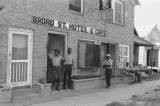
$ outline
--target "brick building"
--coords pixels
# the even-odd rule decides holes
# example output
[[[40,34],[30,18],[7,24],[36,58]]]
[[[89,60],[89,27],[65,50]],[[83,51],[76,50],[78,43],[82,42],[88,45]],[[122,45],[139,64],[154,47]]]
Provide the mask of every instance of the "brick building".
[[[114,71],[113,75],[118,75],[118,69],[122,67],[124,62],[128,61],[132,63],[133,59],[133,49],[134,43],[133,39],[134,33],[134,7],[138,4],[137,0],[112,0],[108,3],[103,0],[46,0],[1,0],[0,3],[1,8],[0,15],[0,83],[6,83],[12,86],[21,86],[34,84],[38,80],[41,78],[47,77],[47,53],[52,49],[58,49],[61,51],[61,55],[65,55],[68,47],[72,47],[75,62],[74,65],[75,65],[74,74],[83,75],[101,75],[100,61],[103,61],[104,55],[106,53],[110,53],[114,61],[114,65],[113,69]]]

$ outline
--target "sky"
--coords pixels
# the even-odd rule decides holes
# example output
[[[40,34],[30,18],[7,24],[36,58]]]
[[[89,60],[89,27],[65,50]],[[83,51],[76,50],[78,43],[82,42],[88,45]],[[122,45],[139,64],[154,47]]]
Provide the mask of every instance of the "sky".
[[[157,24],[160,30],[160,0],[139,0],[140,4],[141,4],[140,6],[136,6],[135,9],[135,26],[139,34],[139,36],[143,37],[144,36],[148,35],[152,28]]]

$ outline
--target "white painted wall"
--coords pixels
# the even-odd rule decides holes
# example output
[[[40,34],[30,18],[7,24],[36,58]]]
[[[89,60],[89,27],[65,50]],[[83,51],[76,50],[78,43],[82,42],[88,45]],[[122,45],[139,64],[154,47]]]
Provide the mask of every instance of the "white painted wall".
[[[144,64],[142,65],[147,66],[147,48],[145,46],[144,49],[143,58],[144,56],[143,61]]]
[[[158,51],[158,67],[160,67],[160,48]]]
[[[148,65],[147,64],[147,49],[146,48],[142,46],[143,47],[139,47],[139,62],[138,63],[143,65],[144,66]]]

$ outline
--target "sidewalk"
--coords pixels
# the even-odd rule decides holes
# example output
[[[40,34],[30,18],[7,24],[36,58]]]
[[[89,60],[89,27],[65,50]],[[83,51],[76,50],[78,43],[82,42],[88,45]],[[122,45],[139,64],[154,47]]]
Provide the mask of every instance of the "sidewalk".
[[[101,88],[91,93],[70,97],[68,97],[61,99],[53,101],[40,103],[38,104],[28,105],[31,106],[104,106],[106,104],[110,103],[114,101],[126,101],[134,95],[141,95],[148,91],[152,90],[156,88],[160,85],[160,80],[156,80],[156,81],[143,82],[143,84],[137,84],[130,86],[126,84],[120,84],[114,85],[110,88],[109,89]]]

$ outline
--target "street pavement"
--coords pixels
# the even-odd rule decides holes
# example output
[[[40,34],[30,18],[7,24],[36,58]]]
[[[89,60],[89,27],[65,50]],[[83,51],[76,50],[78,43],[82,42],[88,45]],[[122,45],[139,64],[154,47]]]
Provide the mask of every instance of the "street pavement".
[[[114,101],[128,102],[130,97],[131,98],[134,95],[140,95],[144,94],[144,93],[154,89],[160,86],[160,80],[154,80],[156,81],[152,81],[144,82],[141,84],[128,85],[127,83],[125,84],[116,84],[112,86],[108,89],[104,88],[100,88],[96,91],[94,90],[93,92],[80,95],[71,97],[68,97],[53,101],[45,102],[37,104],[29,105],[30,106],[103,106]]]

